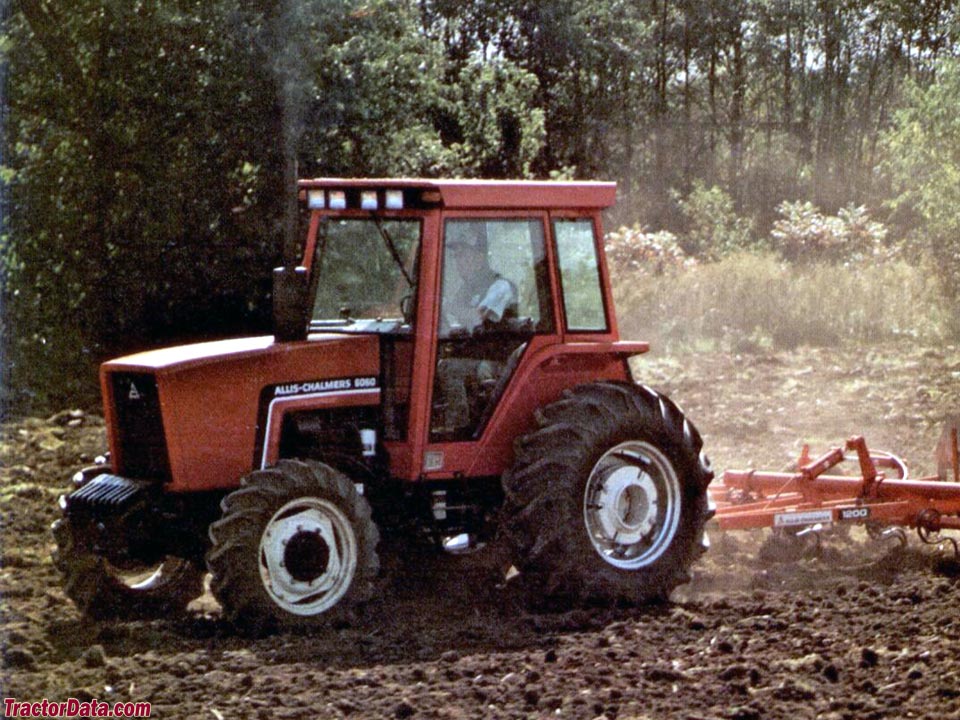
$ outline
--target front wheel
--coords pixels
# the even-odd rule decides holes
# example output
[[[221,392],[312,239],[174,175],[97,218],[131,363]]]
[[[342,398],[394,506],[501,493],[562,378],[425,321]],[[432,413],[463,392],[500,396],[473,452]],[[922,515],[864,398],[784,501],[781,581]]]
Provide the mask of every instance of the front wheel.
[[[369,596],[380,564],[375,549],[379,536],[368,504],[345,475],[322,463],[311,463],[287,460],[272,468],[253,472],[241,481],[241,488],[227,496],[221,503],[222,518],[210,526],[211,549],[206,558],[211,575],[211,590],[221,604],[226,618],[257,632],[272,627],[306,627],[327,621]]]
[[[625,383],[605,382],[579,386],[537,413],[538,430],[518,441],[516,462],[504,477],[505,504],[502,533],[528,586],[542,595],[558,596],[577,602],[617,602],[636,603],[665,598],[676,585],[687,579],[689,566],[704,551],[704,525],[712,513],[705,490],[713,475],[703,454],[700,434],[671,401],[650,389]]]
[[[87,546],[78,536],[78,530],[68,516],[54,522],[52,530],[57,546],[54,555],[54,563],[63,575],[65,592],[84,616],[97,620],[151,618],[175,616],[183,612],[187,605],[202,593],[204,570],[196,563],[186,558],[168,557],[152,565],[145,565],[130,563],[124,566],[116,565]]]

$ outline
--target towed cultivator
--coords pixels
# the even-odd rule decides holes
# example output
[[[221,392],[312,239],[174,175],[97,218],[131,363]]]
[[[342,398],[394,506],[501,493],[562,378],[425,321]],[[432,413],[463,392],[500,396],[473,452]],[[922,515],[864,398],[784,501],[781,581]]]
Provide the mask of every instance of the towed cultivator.
[[[726,530],[773,528],[789,534],[799,534],[805,530],[842,523],[864,524],[871,531],[906,527],[915,528],[923,542],[936,544],[949,541],[958,555],[957,540],[939,535],[943,530],[960,530],[960,438],[960,421],[954,419],[947,424],[936,449],[938,475],[913,479],[909,478],[905,462],[891,453],[870,451],[863,437],[849,438],[844,448],[835,448],[818,458],[810,458],[808,446],[804,446],[795,471],[775,472],[748,470],[724,471],[721,483],[710,488],[710,494],[717,507],[716,517],[720,528]],[[855,467],[860,475],[850,474],[850,467]]]

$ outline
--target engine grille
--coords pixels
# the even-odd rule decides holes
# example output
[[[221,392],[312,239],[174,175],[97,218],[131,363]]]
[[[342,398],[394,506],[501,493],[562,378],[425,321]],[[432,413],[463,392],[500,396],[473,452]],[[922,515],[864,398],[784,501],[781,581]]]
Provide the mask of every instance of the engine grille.
[[[118,447],[122,466],[116,469],[128,478],[170,481],[170,471],[156,379],[153,375],[136,373],[115,373],[111,377],[117,427]]]

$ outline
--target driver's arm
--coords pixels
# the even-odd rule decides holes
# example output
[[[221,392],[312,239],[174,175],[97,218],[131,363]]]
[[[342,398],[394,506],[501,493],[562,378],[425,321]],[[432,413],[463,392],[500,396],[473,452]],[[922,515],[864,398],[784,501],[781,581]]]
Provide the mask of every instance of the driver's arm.
[[[501,320],[506,309],[517,301],[513,287],[510,282],[502,278],[498,278],[490,287],[477,307],[482,319],[497,323]]]

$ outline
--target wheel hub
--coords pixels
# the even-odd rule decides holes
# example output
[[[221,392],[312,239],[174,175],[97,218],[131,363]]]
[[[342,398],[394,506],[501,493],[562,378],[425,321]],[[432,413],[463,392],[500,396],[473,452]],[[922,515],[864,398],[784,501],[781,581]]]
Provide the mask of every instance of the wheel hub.
[[[320,531],[304,531],[296,533],[285,545],[283,557],[283,565],[290,574],[294,581],[310,583],[319,577],[327,570],[330,557],[330,548]]]
[[[265,529],[261,539],[259,569],[264,586],[274,602],[287,611],[300,615],[313,615],[328,609],[338,602],[348,590],[356,572],[358,554],[355,534],[348,518],[335,504],[316,498],[301,498],[288,503],[275,514]]]
[[[587,481],[584,496],[584,521],[590,541],[598,555],[607,563],[619,569],[634,570],[653,563],[670,545],[679,525],[680,511],[679,481],[671,463],[659,449],[643,441],[628,441],[608,450],[596,463]]]
[[[601,484],[597,499],[598,506],[597,517],[605,535],[616,540],[620,543],[635,543],[648,534],[654,525],[659,506],[654,483],[648,475],[636,467],[622,467],[609,474]]]

